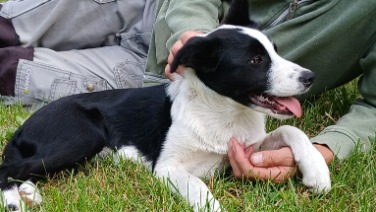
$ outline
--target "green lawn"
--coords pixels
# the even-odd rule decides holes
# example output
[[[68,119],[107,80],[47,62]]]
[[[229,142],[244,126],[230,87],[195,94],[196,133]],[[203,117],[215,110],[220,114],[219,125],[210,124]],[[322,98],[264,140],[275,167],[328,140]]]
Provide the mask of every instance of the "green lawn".
[[[51,177],[38,185],[42,192],[43,200],[42,205],[33,207],[29,211],[172,211],[191,211],[190,207],[179,196],[172,193],[147,170],[141,165],[126,161],[122,161],[116,165],[110,157],[105,159],[95,159],[74,172],[64,172]],[[370,152],[366,153],[355,152],[352,157],[342,162],[334,161],[330,166],[333,187],[330,193],[326,195],[311,195],[301,183],[298,177],[282,184],[277,185],[269,182],[255,182],[235,180],[231,175],[219,173],[207,183],[214,194],[221,202],[227,211],[353,211],[376,212],[376,141],[373,141],[373,147]],[[290,124],[301,128],[310,136],[314,136],[326,126],[332,124],[349,109],[350,104],[357,96],[356,83],[354,82],[335,90],[328,92],[313,104],[309,102],[303,103],[304,111],[303,118],[299,120],[295,119],[284,121],[268,120],[266,127],[270,130],[282,124]],[[0,104],[0,149],[2,149],[14,132],[30,114],[20,106],[12,106],[8,107]]]
[[[173,194],[148,171],[141,165],[126,161],[122,161],[116,165],[111,158],[101,159],[97,158],[83,166],[77,172],[66,172],[58,174],[39,184],[39,188],[42,190],[43,202],[40,206],[33,207],[30,211],[103,211],[107,210],[114,211],[190,211],[190,207],[177,195]],[[210,188],[228,211],[310,211],[367,211],[372,212],[376,211],[376,145],[373,145],[372,151],[365,154],[357,152],[349,159],[341,162],[335,160],[330,166],[333,188],[330,193],[324,196],[320,195],[311,195],[301,183],[298,177],[282,184],[277,185],[269,182],[253,182],[236,180],[229,174],[218,173],[214,178],[207,182]],[[305,131],[309,136],[313,136],[326,126],[333,123],[348,110],[350,104],[357,96],[356,83],[354,82],[335,90],[328,92],[313,104],[309,102],[304,102],[304,116],[301,120],[293,119],[285,121],[268,120],[267,129],[273,129],[282,124],[291,124],[299,127]],[[15,130],[30,114],[20,106],[7,107],[0,104],[0,149],[9,140]]]

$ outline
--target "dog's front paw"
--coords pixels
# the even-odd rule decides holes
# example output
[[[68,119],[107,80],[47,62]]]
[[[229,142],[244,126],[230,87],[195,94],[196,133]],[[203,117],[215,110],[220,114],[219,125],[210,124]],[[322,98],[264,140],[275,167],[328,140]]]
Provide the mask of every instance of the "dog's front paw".
[[[0,191],[1,194],[2,192],[3,207],[5,211],[20,212],[27,211],[25,203],[22,201],[20,195],[19,195],[17,186],[15,186],[10,189],[2,191]]]
[[[220,204],[218,200],[214,199],[210,200],[212,201],[205,202],[207,203],[202,205],[200,204],[196,204],[193,208],[195,212],[205,211],[216,212],[224,212],[227,210],[222,209]]]
[[[19,193],[22,199],[27,203],[29,207],[31,207],[36,204],[40,204],[42,202],[42,198],[40,194],[38,188],[37,190],[35,183],[34,185],[31,181],[27,181],[23,183],[22,183],[19,188]]]
[[[316,160],[314,163],[310,165],[310,167],[303,172],[302,171],[303,177],[303,184],[309,188],[312,192],[317,193],[322,193],[324,194],[328,192],[331,188],[331,184],[330,173],[325,161],[321,162],[320,160],[319,164]]]

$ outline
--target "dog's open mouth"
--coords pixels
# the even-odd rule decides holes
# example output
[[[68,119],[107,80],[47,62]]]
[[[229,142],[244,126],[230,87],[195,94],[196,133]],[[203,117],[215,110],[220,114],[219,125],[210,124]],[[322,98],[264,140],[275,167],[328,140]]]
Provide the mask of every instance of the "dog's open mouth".
[[[299,118],[300,118],[302,114],[301,105],[299,101],[296,98],[292,97],[281,97],[271,96],[264,94],[260,94],[262,95],[250,95],[249,97],[252,103],[257,106],[262,107],[262,108],[271,110],[274,114],[291,116],[295,116]]]

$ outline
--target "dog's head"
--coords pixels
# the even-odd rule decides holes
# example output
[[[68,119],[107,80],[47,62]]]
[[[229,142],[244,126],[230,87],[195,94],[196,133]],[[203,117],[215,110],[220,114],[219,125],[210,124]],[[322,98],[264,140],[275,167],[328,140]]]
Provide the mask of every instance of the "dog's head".
[[[220,94],[229,97],[242,104],[276,118],[288,118],[294,115],[300,118],[301,114],[300,102],[291,96],[295,96],[307,92],[313,82],[314,74],[310,71],[280,57],[276,52],[276,48],[266,36],[256,29],[252,28],[255,24],[249,20],[247,0],[234,0],[228,14],[224,20],[223,24],[213,31],[203,36],[198,36],[190,39],[178,52],[171,66],[171,72],[174,72],[179,64],[194,69],[199,79],[208,87]]]

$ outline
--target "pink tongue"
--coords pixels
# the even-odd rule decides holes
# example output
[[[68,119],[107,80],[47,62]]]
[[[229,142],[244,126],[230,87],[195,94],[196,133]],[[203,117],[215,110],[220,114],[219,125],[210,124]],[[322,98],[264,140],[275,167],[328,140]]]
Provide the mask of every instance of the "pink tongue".
[[[292,113],[298,118],[300,118],[302,114],[301,105],[299,101],[295,98],[291,97],[284,97],[282,98],[276,98],[275,101],[280,104],[284,106]]]

